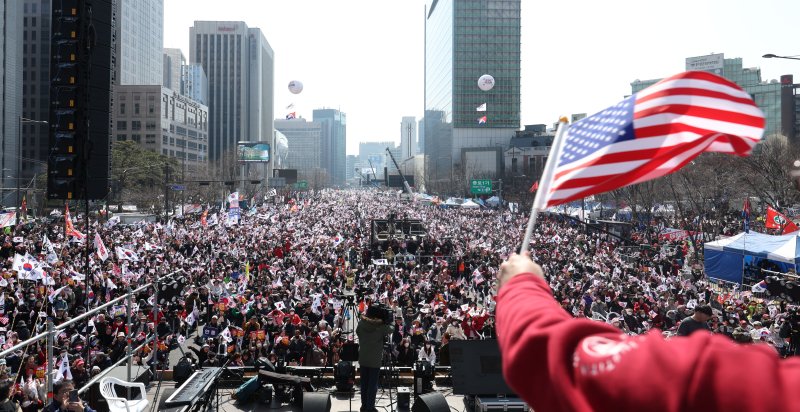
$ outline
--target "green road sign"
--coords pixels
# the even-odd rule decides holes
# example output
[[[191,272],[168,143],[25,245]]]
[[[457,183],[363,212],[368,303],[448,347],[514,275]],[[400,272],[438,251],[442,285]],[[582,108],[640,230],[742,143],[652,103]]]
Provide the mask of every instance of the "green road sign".
[[[471,193],[480,195],[485,194],[492,194],[492,180],[488,179],[471,179]]]
[[[308,182],[303,180],[304,181],[299,181],[295,183],[295,188],[301,190],[307,189],[308,187]]]

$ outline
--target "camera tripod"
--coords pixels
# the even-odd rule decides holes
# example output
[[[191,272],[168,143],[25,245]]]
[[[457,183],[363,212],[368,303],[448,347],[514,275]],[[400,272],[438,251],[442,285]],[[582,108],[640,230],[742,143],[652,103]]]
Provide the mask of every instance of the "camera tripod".
[[[383,390],[380,397],[376,397],[376,406],[377,408],[377,403],[384,395],[386,387],[388,387],[389,405],[387,406],[381,406],[381,408],[388,409],[392,412],[395,412],[395,405],[397,401],[393,396],[392,391],[393,385],[396,392],[397,383],[399,380],[399,372],[394,367],[395,360],[394,357],[392,344],[387,336],[384,342],[382,358],[382,364],[379,375],[379,382],[381,382],[381,377],[383,374],[384,368],[386,368],[387,374],[384,381],[385,385],[381,385]]]

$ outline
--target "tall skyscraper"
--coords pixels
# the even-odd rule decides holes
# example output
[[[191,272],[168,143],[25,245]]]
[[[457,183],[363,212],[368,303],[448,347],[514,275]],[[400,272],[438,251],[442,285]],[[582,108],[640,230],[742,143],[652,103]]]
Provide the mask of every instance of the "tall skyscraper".
[[[209,137],[209,161],[219,167],[235,152],[237,141],[273,141],[274,101],[274,52],[259,28],[250,28],[243,22],[195,21],[190,30],[190,62],[200,64],[208,77]]]
[[[44,121],[49,120],[50,102],[50,90],[49,73],[50,69],[51,11],[50,0],[24,0],[23,7],[22,32],[22,67],[27,68],[22,73],[22,117],[33,120]],[[22,149],[21,176],[25,181],[23,187],[37,173],[45,172],[49,146],[48,129],[47,125],[32,123],[28,122],[21,125]]]
[[[403,117],[400,126],[400,156],[397,160],[398,162],[402,162],[416,155],[417,149],[417,125],[415,117],[411,116],[412,117]]]
[[[180,49],[165,48],[163,56],[163,86],[195,101],[203,105],[207,104],[208,96],[208,79],[201,65],[196,63],[188,64],[185,57]]]
[[[0,60],[3,75],[0,79],[0,130],[2,134],[0,140],[0,182],[2,182],[2,205],[14,205],[16,201],[14,189],[16,185],[15,177],[20,176],[18,168],[17,154],[19,141],[18,127],[19,123],[19,118],[22,112],[22,74],[40,76],[39,71],[29,70],[24,71],[21,62],[23,46],[21,39],[23,32],[22,25],[23,21],[22,14],[23,3],[17,0],[2,0],[0,4],[0,36]]]
[[[502,152],[520,125],[520,0],[474,0],[470,1],[434,0],[428,6],[425,28],[425,148],[427,182],[453,177],[453,169],[462,171],[467,177],[477,174],[491,176],[501,172]],[[496,82],[490,91],[481,91],[476,83],[483,74],[490,74]]]
[[[185,83],[183,75],[183,68],[186,64],[186,60],[185,57],[180,49],[172,48],[165,48],[163,52],[163,80],[161,84],[165,87],[183,95],[185,94]]]
[[[424,154],[425,140],[425,122],[424,117],[419,120],[418,125],[418,139],[417,150],[416,154]]]
[[[317,109],[313,111],[313,120],[320,123],[322,127],[322,168],[327,169],[331,179],[330,183],[334,185],[344,185],[346,177],[346,115],[338,110],[334,109]]]
[[[200,64],[190,64],[183,66],[182,73],[184,92],[185,95],[202,104],[208,104],[208,79],[203,68]]]
[[[118,53],[120,68],[119,85],[161,85],[163,80],[162,72],[163,68],[163,22],[164,0],[118,0],[121,4],[120,35]]]
[[[289,148],[284,168],[291,169],[296,169],[298,173],[298,179],[303,180],[311,180],[315,171],[322,170],[321,159],[322,126],[319,122],[313,121],[310,122],[305,119],[294,119],[290,120],[276,119],[274,122],[276,130],[285,136]]]

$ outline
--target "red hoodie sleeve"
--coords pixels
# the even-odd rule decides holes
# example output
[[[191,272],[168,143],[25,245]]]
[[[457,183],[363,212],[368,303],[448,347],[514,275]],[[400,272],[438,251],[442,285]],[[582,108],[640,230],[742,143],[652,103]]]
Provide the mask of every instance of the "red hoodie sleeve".
[[[740,346],[725,337],[698,332],[686,338],[674,338],[667,342],[657,330],[641,336],[629,336],[604,323],[582,319],[574,319],[555,303],[546,281],[529,273],[511,279],[499,292],[497,307],[497,330],[506,381],[515,392],[536,411],[665,411],[800,410],[800,399],[796,395],[800,382],[800,359],[780,360],[773,348],[763,345]]]

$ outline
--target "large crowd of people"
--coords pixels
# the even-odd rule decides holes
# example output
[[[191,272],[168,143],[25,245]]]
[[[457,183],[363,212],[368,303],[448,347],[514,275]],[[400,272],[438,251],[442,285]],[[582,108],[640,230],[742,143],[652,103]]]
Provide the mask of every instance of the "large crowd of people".
[[[494,315],[497,271],[501,262],[519,246],[528,215],[493,209],[448,209],[366,191],[326,190],[268,201],[233,215],[217,209],[150,223],[120,224],[113,218],[91,218],[87,228],[82,220],[41,219],[6,228],[0,255],[0,344],[5,349],[44,331],[49,320],[57,327],[127,292],[160,279],[160,285],[174,281],[182,287],[172,292],[147,286],[132,300],[132,324],[128,327],[125,299],[100,313],[59,329],[52,366],[79,388],[125,355],[129,337],[136,348],[154,333],[158,339],[135,354],[135,362],[167,366],[169,349],[185,341],[200,366],[253,365],[261,356],[286,365],[329,366],[337,364],[348,341],[355,339],[355,326],[361,313],[377,302],[394,312],[389,360],[408,367],[418,360],[449,366],[449,340],[495,338]],[[605,232],[588,230],[571,219],[542,215],[533,236],[531,255],[542,266],[557,302],[570,314],[612,324],[628,334],[641,334],[657,328],[668,334],[684,334],[680,323],[693,319],[715,333],[727,335],[737,341],[768,344],[784,355],[790,351],[785,325],[795,322],[792,307],[781,301],[756,298],[745,291],[722,289],[703,277],[701,266],[687,258],[698,245],[682,240],[655,240],[651,247],[632,250]],[[44,339],[0,359],[0,380],[13,379],[17,389],[12,394],[26,411],[41,408],[46,401],[43,380],[48,366]],[[379,245],[371,244],[370,221],[391,215],[423,221],[428,235],[413,238],[397,237]],[[89,246],[88,264],[83,252]]]

